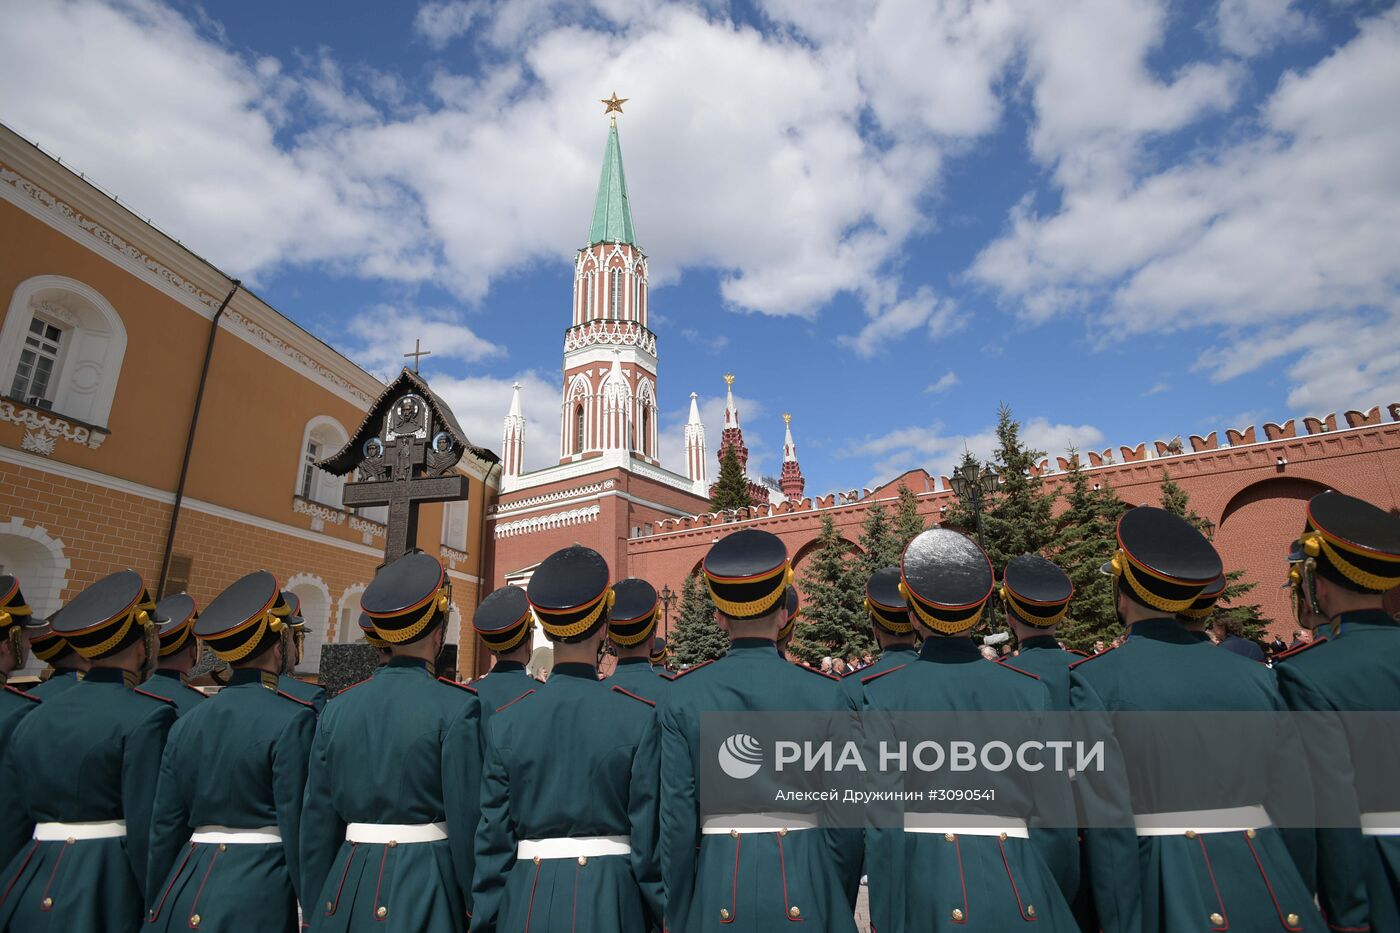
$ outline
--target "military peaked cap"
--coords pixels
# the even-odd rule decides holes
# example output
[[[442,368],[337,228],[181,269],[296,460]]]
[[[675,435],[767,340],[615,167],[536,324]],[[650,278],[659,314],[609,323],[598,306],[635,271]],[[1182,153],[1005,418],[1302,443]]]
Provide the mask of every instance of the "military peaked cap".
[[[608,638],[616,644],[625,647],[634,646],[649,638],[654,630],[659,606],[659,598],[655,589],[649,582],[635,577],[616,582],[612,588],[615,595],[608,625]]]
[[[32,615],[32,610],[27,604],[20,589],[18,579],[11,575],[0,575],[0,630],[13,625],[27,625]]]
[[[790,584],[785,588],[785,606],[787,617],[786,621],[776,637],[780,641],[788,638],[793,634],[797,620],[801,612],[799,595],[795,587]]]
[[[282,630],[290,625],[290,609],[283,599],[276,577],[268,571],[260,570],[246,575],[233,583],[215,598],[196,619],[193,628],[195,636],[203,642],[225,663],[235,664],[256,656],[279,642]]]
[[[525,590],[517,586],[505,586],[489,594],[478,607],[473,617],[473,626],[489,650],[496,652],[504,652],[512,650],[524,640],[533,627],[533,616]]]
[[[546,634],[552,639],[568,642],[583,640],[607,622],[609,611],[615,598],[606,562],[598,552],[580,545],[574,545],[551,554],[540,564],[529,581],[527,592],[529,602]]]
[[[180,651],[189,641],[194,623],[198,617],[197,607],[193,598],[187,594],[181,593],[166,597],[157,604],[157,613],[167,619],[159,627],[159,656],[165,657]]]
[[[281,591],[282,598],[289,610],[288,623],[293,629],[303,632],[307,631],[308,627],[301,612],[299,597],[294,591]]]
[[[1400,518],[1362,500],[1333,491],[1327,491],[1312,498],[1307,504],[1305,529],[1289,559],[1295,562],[1312,559],[1320,575],[1362,592],[1383,593],[1400,585]]]
[[[1034,627],[1047,628],[1057,625],[1065,616],[1075,590],[1068,576],[1056,564],[1038,555],[1026,554],[1013,558],[1006,566],[1000,591],[1003,602],[1014,615],[1025,623]]]
[[[663,637],[658,636],[653,639],[650,657],[651,664],[662,664],[666,661],[667,647],[667,640]]]
[[[733,619],[742,621],[760,618],[770,613],[784,596],[792,575],[786,549],[780,539],[771,533],[755,529],[745,529],[728,535],[713,545],[704,559],[703,570],[713,601],[720,612]]]
[[[875,571],[867,581],[864,606],[873,622],[889,633],[898,635],[909,634],[912,630],[912,624],[909,620],[907,603],[900,589],[900,569],[896,567],[886,567]]]
[[[358,617],[358,624],[361,630],[364,641],[373,648],[384,650],[389,648],[389,643],[379,637],[372,620],[363,610]]]
[[[1214,547],[1184,518],[1159,508],[1140,506],[1128,511],[1120,518],[1117,527],[1118,549],[1104,570],[1126,585],[1132,595],[1145,605],[1163,612],[1175,614],[1189,609],[1209,584],[1223,572],[1222,562]]]
[[[934,528],[920,533],[906,548],[901,559],[899,590],[922,623],[944,635],[958,634],[972,628],[979,620],[993,587],[993,572],[988,557],[978,544],[963,534],[944,528]]]
[[[74,650],[89,660],[101,659],[115,654],[144,639],[147,628],[165,620],[156,613],[156,605],[147,592],[142,576],[134,570],[123,570],[105,577],[88,586],[51,620],[52,629],[65,639]]]
[[[1223,593],[1226,583],[1226,577],[1222,574],[1205,587],[1205,588],[1188,609],[1182,610],[1179,614],[1191,619],[1203,619],[1207,617],[1213,612],[1217,601]]]
[[[399,558],[381,569],[363,593],[361,599],[361,609],[369,615],[380,638],[392,644],[408,644],[423,637],[445,618],[450,605],[451,588],[442,564],[438,559],[422,552],[413,552]]]

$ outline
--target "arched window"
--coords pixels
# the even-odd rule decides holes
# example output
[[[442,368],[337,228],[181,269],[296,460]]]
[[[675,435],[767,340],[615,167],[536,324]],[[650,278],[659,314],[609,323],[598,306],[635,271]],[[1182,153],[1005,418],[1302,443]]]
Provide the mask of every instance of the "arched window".
[[[620,317],[621,313],[623,293],[622,284],[622,270],[614,267],[611,271],[611,311],[614,318]]]
[[[646,456],[650,456],[651,452],[649,448],[651,432],[650,426],[651,422],[650,409],[644,404],[642,415],[641,448],[641,452]]]
[[[594,301],[594,275],[591,273],[585,275],[582,283],[584,290],[584,321],[590,320],[592,316]]]
[[[106,428],[128,339],[124,325],[116,310],[99,292],[78,281],[60,276],[46,275],[29,278],[15,289],[0,335],[0,391],[21,403],[54,412],[61,416]]]
[[[45,619],[60,608],[60,595],[67,584],[70,559],[65,555],[63,542],[51,536],[47,528],[28,524],[22,519],[15,517],[0,522],[0,574],[12,575],[18,579],[23,594],[37,619]],[[36,673],[43,670],[45,662],[35,660],[31,654],[24,671]]]
[[[335,418],[328,416],[317,416],[307,423],[301,443],[294,490],[294,494],[308,500],[338,508],[342,505],[341,495],[344,479],[333,476],[315,465],[318,461],[339,451],[348,441],[348,434],[344,428]],[[366,515],[374,520],[378,517]]]
[[[582,453],[584,450],[585,434],[585,417],[583,403],[578,403],[575,409],[574,453]]]

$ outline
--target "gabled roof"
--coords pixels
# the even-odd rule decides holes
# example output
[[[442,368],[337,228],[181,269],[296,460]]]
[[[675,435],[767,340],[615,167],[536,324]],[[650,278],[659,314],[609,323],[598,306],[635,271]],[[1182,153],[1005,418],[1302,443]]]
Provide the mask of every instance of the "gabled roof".
[[[610,127],[588,241],[589,246],[604,242],[618,242],[637,247],[624,173],[617,127],[615,123]]]
[[[390,382],[371,406],[365,418],[342,450],[318,462],[319,467],[337,476],[346,475],[358,466],[363,458],[364,443],[380,434],[389,405],[406,391],[412,391],[425,399],[431,410],[435,425],[449,434],[465,451],[486,465],[499,462],[499,457],[491,450],[473,445],[462,430],[450,408],[435,394],[418,374],[405,367],[396,379]]]

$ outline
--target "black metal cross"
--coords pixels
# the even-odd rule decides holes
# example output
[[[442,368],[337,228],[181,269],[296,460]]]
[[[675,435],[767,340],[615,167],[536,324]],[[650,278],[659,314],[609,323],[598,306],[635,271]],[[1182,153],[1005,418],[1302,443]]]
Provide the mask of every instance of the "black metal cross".
[[[415,338],[415,350],[411,352],[403,354],[405,358],[410,357],[414,357],[414,371],[416,374],[419,370],[420,357],[426,355],[431,355],[431,351],[421,351],[421,344],[420,339]]]
[[[391,464],[390,478],[383,480],[347,484],[343,488],[343,502],[348,507],[389,506],[385,548],[385,562],[392,562],[416,545],[419,507],[423,502],[441,502],[462,500],[468,497],[468,477],[458,474],[434,477],[414,476],[415,468],[424,465],[426,444],[423,440],[404,435],[389,442],[385,453],[387,462]]]

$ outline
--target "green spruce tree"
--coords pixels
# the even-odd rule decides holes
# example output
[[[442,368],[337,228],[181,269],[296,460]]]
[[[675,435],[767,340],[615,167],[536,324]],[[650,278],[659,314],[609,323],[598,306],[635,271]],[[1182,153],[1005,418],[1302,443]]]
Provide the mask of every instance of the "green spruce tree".
[[[883,505],[876,504],[869,509],[862,525],[862,534],[858,542],[862,553],[861,562],[861,571],[866,579],[877,570],[884,567],[897,565],[902,549]]]
[[[1100,567],[1111,558],[1117,547],[1116,530],[1117,520],[1127,508],[1113,489],[1105,485],[1096,489],[1090,482],[1077,452],[1071,447],[1065,510],[1057,517],[1055,540],[1051,550],[1052,557],[1071,579],[1076,591],[1068,614],[1057,630],[1058,638],[1070,647],[1089,652],[1096,640],[1111,641],[1121,630],[1113,600],[1112,578],[1101,573]]]
[[[925,529],[925,522],[918,510],[918,502],[914,493],[902,483],[899,488],[899,499],[893,523],[893,533],[898,545],[894,564],[898,564],[898,557],[909,542]]]
[[[868,619],[863,609],[864,587],[863,562],[848,554],[848,546],[839,536],[830,515],[823,516],[817,546],[800,581],[803,609],[790,651],[801,660],[810,664],[818,664],[826,656],[846,657],[873,651],[875,647]]]
[[[729,637],[714,620],[715,609],[706,584],[698,573],[686,578],[682,588],[678,620],[669,644],[670,651],[678,668],[682,669],[723,656],[729,648]]]
[[[732,446],[725,449],[721,458],[719,473],[711,499],[711,511],[716,512],[744,508],[751,505],[748,481],[738,460],[736,450]]]
[[[996,491],[988,499],[985,507],[986,546],[998,578],[1009,560],[1019,555],[1039,553],[1053,542],[1055,537],[1053,515],[1056,494],[1047,488],[1042,477],[1031,472],[1046,454],[1028,446],[1020,436],[1020,423],[1015,420],[1009,407],[1003,404],[999,408],[996,432],[998,442],[994,457],[999,480]]]
[[[1207,626],[1217,618],[1226,622],[1228,628],[1245,638],[1258,641],[1265,636],[1267,622],[1258,603],[1242,602],[1258,583],[1243,581],[1244,570],[1236,569],[1225,571],[1226,585],[1211,617],[1207,619]],[[1182,517],[1204,535],[1209,523],[1191,508],[1188,493],[1163,469],[1160,491],[1160,505],[1165,510]]]

